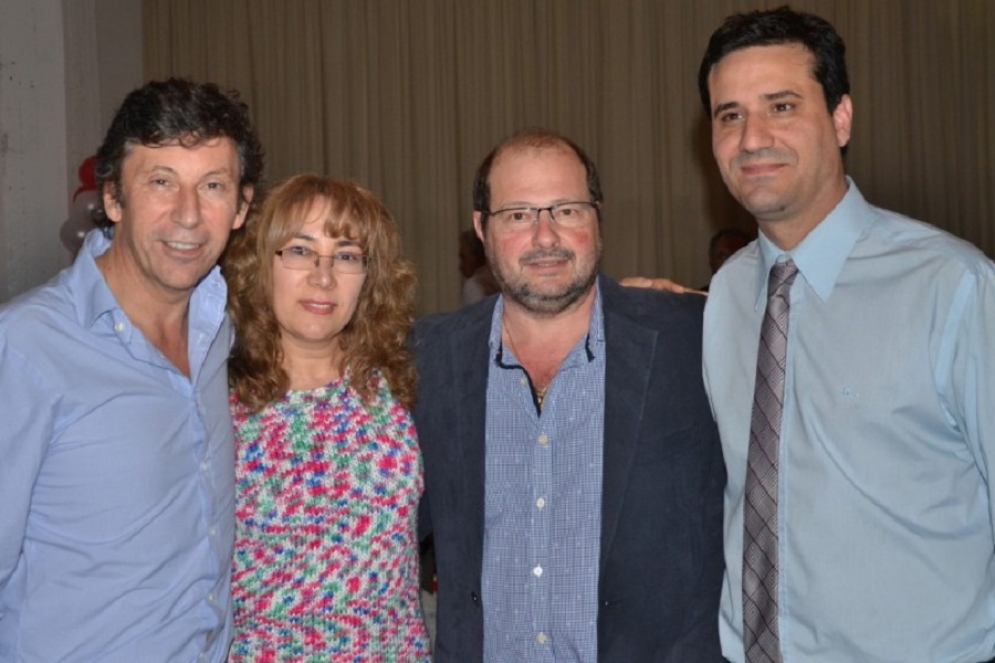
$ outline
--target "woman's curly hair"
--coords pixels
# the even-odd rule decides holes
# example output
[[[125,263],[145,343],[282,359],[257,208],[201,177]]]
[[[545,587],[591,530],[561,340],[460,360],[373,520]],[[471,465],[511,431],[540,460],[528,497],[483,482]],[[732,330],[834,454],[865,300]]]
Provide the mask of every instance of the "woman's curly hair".
[[[310,174],[297,175],[275,186],[242,229],[235,232],[221,263],[229,287],[228,306],[237,333],[229,364],[229,382],[238,399],[254,412],[287,394],[290,379],[282,366],[283,356],[278,325],[272,305],[275,254],[299,231],[315,205],[326,206],[325,233],[331,237],[344,237],[357,242],[370,261],[355,314],[338,337],[344,352],[343,367],[350,372],[352,384],[365,402],[372,398],[373,370],[379,370],[388,382],[393,396],[408,409],[413,408],[416,392],[416,377],[413,358],[406,344],[413,318],[414,270],[410,262],[401,258],[399,232],[387,209],[371,192],[353,183]]]

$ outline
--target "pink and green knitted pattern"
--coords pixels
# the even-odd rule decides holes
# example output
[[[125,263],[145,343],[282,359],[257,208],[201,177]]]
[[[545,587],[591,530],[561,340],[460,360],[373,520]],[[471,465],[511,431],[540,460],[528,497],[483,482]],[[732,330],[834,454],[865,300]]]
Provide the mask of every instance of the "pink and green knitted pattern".
[[[417,505],[422,489],[421,459],[411,415],[391,397],[385,380],[377,374],[377,393],[372,403],[365,407],[346,378],[313,391],[293,391],[252,416],[233,396],[231,405],[236,432],[236,538],[233,576],[234,628],[230,662],[320,661],[366,663],[420,663],[431,660],[419,599],[416,529]]]

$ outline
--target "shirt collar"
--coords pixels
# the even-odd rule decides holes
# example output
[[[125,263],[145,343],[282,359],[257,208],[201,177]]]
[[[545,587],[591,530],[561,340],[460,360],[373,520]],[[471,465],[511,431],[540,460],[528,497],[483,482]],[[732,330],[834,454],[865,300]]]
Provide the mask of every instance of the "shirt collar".
[[[103,274],[95,262],[110,246],[112,241],[100,228],[89,232],[72,268],[73,289],[79,293],[77,310],[78,322],[86,328],[92,328],[104,315],[109,316],[110,325],[126,324],[126,338],[130,338],[133,328],[127,316],[107,284]],[[196,322],[206,315],[205,324],[210,328],[217,328],[225,314],[227,291],[219,266],[214,266],[208,274],[198,285],[191,297],[191,312],[196,309],[197,315],[190,317]]]
[[[88,233],[73,266],[73,287],[79,294],[77,301],[78,323],[89,329],[104,315],[119,309],[119,304],[107,285],[106,281],[95,260],[110,247],[111,239],[99,228]]]
[[[594,302],[591,310],[589,328],[585,342],[587,361],[593,361],[597,354],[599,346],[603,345],[604,338],[603,327],[602,300],[600,290],[596,282]],[[503,354],[502,333],[503,301],[505,296],[501,293],[497,299],[493,314],[489,342],[492,356],[496,361],[501,362]]]
[[[768,239],[761,230],[758,235],[760,254],[757,277],[757,307],[765,303],[768,275],[774,263],[789,258],[793,260],[802,276],[824,302],[830,297],[844,264],[856,243],[870,221],[869,217],[860,211],[868,205],[854,182],[847,176],[847,192],[830,214],[824,219],[792,250],[785,252]]]

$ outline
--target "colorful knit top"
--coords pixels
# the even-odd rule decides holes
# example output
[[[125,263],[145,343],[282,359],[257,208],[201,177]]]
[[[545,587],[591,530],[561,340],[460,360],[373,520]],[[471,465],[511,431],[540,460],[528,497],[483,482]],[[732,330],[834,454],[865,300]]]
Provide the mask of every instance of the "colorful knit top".
[[[236,433],[236,534],[233,579],[234,637],[229,661],[318,661],[368,663],[421,663],[430,660],[428,638],[420,608],[418,580],[417,505],[423,487],[421,459],[414,427],[408,411],[394,400],[385,381],[378,373],[374,400],[366,407],[346,378],[312,391],[293,391],[254,415],[233,396],[231,404]]]

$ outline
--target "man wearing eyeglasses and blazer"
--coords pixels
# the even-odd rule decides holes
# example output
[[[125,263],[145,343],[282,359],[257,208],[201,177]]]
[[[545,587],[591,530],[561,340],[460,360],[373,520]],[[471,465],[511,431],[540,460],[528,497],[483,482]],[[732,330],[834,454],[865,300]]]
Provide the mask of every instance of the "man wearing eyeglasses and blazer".
[[[509,138],[492,151],[478,170],[474,189],[474,227],[484,243],[501,292],[472,307],[420,320],[413,335],[421,383],[415,417],[424,456],[426,484],[421,513],[423,534],[434,533],[439,591],[436,660],[440,663],[563,661],[632,663],[645,661],[710,662],[720,659],[716,619],[722,568],[721,549],[722,492],[725,478],[718,437],[703,387],[700,368],[702,296],[623,288],[600,273],[602,197],[596,167],[576,144],[556,134],[532,129]]]

